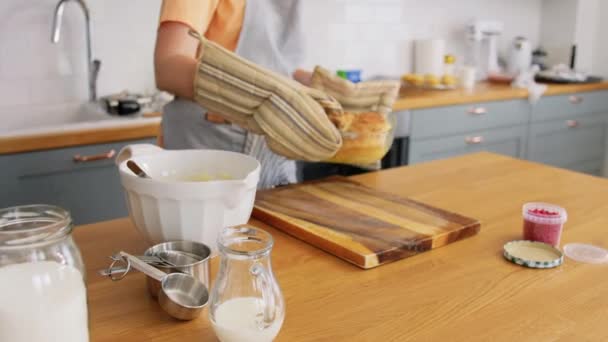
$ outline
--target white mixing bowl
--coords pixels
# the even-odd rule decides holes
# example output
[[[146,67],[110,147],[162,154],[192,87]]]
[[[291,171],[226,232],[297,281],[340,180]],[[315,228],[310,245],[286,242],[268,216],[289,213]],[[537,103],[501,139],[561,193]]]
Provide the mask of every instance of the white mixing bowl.
[[[129,212],[136,227],[149,243],[154,244],[168,241],[188,240],[205,243],[215,252],[219,232],[223,228],[247,223],[252,212],[260,170],[260,164],[256,159],[240,153],[212,150],[165,150],[153,145],[139,144],[128,146],[122,149],[116,158],[122,185],[126,193]],[[128,159],[135,161],[151,178],[138,178],[126,165]],[[199,181],[205,178],[213,180]]]

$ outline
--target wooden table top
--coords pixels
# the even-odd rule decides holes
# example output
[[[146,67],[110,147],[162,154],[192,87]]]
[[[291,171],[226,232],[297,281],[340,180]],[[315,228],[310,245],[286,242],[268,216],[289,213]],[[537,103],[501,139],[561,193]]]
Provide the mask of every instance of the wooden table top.
[[[524,99],[528,97],[528,90],[513,88],[507,84],[478,83],[473,90],[469,91],[463,89],[449,90],[429,90],[411,87],[403,88],[398,99],[393,106],[394,110],[419,109],[434,107],[494,101],[520,99]],[[547,96],[608,89],[608,82],[598,82],[600,83],[582,84],[556,84],[548,85],[548,89],[543,96]]]
[[[501,255],[504,242],[521,238],[521,205],[528,201],[545,201],[564,206],[570,215],[562,239],[563,243],[582,242],[608,247],[608,180],[487,153],[481,153],[457,158],[361,175],[353,178],[369,186],[415,199],[482,220],[482,229],[479,235],[435,250],[369,270],[363,270],[256,221],[250,223],[267,230],[274,236],[273,267],[286,299],[286,319],[277,341],[536,341],[608,341],[608,265],[581,264],[567,259],[561,267],[548,270],[527,269],[507,262]],[[142,252],[145,248],[144,243],[127,218],[78,227],[74,233],[87,264],[91,341],[216,341],[204,311],[202,318],[184,323],[169,318],[147,294],[143,274],[131,274],[118,283],[96,275],[96,270],[109,266],[107,256],[117,251]]]

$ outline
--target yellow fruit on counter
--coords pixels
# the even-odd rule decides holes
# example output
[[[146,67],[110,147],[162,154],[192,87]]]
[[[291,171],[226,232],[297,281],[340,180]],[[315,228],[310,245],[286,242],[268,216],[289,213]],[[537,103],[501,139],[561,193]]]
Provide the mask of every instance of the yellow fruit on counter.
[[[444,85],[448,86],[452,86],[456,84],[456,79],[454,76],[450,75],[444,75],[441,80],[441,83]]]
[[[420,86],[424,84],[424,79],[422,75],[416,74],[407,74],[402,76],[402,80],[409,84],[415,85],[416,86]]]
[[[415,74],[406,74],[401,77],[402,81],[410,83],[412,83],[416,76]]]
[[[426,74],[428,75],[425,75],[425,82],[427,86],[434,87],[439,85],[440,83],[440,82],[439,78],[434,75],[430,74]]]

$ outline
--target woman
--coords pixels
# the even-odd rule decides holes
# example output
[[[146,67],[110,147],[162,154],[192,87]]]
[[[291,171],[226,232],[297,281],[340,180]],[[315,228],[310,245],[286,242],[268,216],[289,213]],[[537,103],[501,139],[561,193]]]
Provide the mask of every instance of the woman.
[[[193,88],[199,45],[199,41],[188,33],[191,29],[252,62],[284,75],[290,75],[298,64],[303,42],[300,29],[300,5],[298,0],[164,0],[162,5],[155,54],[155,72],[157,87],[175,95],[176,99],[163,109],[162,135],[164,147],[171,149],[183,149],[196,148],[230,150],[255,156],[263,166],[259,186],[265,188],[296,181],[296,170],[295,163],[271,152],[261,136],[247,132],[238,126],[227,121],[217,114],[210,113],[193,101]],[[306,82],[307,73],[298,73],[297,78]]]

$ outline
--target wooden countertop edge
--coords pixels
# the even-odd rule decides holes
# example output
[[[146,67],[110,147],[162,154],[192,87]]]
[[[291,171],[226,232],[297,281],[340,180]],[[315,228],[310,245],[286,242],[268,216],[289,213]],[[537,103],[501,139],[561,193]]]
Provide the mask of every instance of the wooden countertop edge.
[[[513,88],[508,85],[485,84],[481,83],[473,91],[457,90],[442,91],[438,90],[427,90],[407,89],[401,92],[399,99],[395,103],[393,107],[395,111],[411,109],[418,109],[491,101],[495,101],[519,99],[524,99],[528,97],[528,90]],[[547,90],[542,96],[559,95],[608,89],[608,82],[599,82],[601,83],[581,84],[571,84],[549,85]]]
[[[156,137],[160,128],[159,122],[146,122],[135,125],[84,129],[65,132],[59,132],[10,137],[0,137],[0,154],[9,154],[33,151],[37,151],[57,148],[114,142],[119,141]]]
[[[74,146],[112,142],[153,137],[157,136],[160,125],[156,122],[148,122],[137,125],[102,128],[96,129],[85,129],[74,131],[11,137],[0,137],[0,155]],[[439,91],[415,89],[407,89],[402,92],[399,99],[394,104],[394,111],[413,109],[419,109],[482,102],[521,99],[528,98],[528,90],[512,88],[508,85],[501,85],[481,83],[471,93],[461,90]],[[608,90],[608,81],[598,83],[584,84],[550,85],[543,96],[547,96],[601,90]],[[144,117],[157,117],[160,113],[150,113]]]

